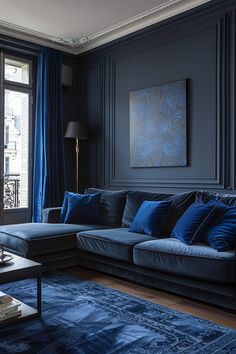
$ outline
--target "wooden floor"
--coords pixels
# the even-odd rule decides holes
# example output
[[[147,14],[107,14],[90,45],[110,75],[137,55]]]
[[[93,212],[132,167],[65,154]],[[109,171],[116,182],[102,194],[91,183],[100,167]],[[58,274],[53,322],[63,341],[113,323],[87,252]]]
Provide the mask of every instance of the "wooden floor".
[[[94,271],[79,267],[74,267],[66,270],[67,273],[78,276],[82,279],[90,280],[108,287],[142,298],[151,302],[155,303],[183,312],[188,313],[201,318],[236,329],[236,315],[222,310],[222,309],[199,302],[188,299],[161,291],[145,287],[110,276],[100,272]]]

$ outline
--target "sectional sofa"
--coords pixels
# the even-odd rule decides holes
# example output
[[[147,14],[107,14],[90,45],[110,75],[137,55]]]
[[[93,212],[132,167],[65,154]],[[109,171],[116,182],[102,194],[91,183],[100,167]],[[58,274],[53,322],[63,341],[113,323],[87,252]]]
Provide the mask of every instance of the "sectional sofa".
[[[236,273],[235,250],[219,252],[204,243],[199,243],[189,246],[170,236],[172,230],[177,221],[190,205],[195,201],[206,203],[211,200],[219,200],[225,204],[236,207],[236,195],[221,194],[204,191],[194,191],[176,194],[151,193],[139,191],[109,191],[90,188],[84,193],[101,193],[100,210],[100,225],[63,224],[60,220],[61,208],[51,208],[43,210],[43,223],[0,226],[0,243],[12,252],[31,259],[42,262],[45,270],[61,268],[74,265],[79,265],[107,273],[128,280],[217,305],[235,311],[236,307]],[[169,200],[171,203],[164,229],[160,238],[137,233],[129,232],[129,228],[140,206],[144,200],[152,200],[156,201]]]

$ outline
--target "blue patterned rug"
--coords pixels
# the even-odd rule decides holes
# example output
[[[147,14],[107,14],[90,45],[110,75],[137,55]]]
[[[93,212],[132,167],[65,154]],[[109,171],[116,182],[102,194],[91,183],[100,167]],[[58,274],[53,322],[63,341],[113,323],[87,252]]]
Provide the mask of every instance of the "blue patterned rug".
[[[42,320],[31,320],[0,331],[0,353],[29,353],[48,354],[63,353],[98,354],[122,353],[129,354],[185,353],[189,354],[194,353],[205,354],[214,353],[223,354],[236,353],[236,331],[225,327],[178,312],[167,308],[96,284],[88,281],[82,281],[77,278],[60,273],[51,273],[43,278],[43,311]],[[31,304],[33,295],[32,289],[36,289],[35,282],[28,280],[1,286],[0,289]]]

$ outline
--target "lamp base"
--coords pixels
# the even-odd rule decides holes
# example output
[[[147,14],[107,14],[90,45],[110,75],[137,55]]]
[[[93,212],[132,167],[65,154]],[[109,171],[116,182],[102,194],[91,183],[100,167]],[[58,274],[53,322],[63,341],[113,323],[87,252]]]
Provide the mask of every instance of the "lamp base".
[[[80,152],[79,144],[79,140],[80,139],[76,138],[76,192],[79,193],[79,150]]]

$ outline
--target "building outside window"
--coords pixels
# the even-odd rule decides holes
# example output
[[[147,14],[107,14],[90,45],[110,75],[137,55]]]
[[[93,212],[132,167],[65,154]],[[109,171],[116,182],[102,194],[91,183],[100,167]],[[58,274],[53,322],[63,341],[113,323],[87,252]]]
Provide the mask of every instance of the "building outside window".
[[[9,167],[10,161],[10,159],[7,155],[5,158],[4,173],[4,175],[8,175],[10,170],[10,165]]]
[[[30,134],[31,118],[32,77],[31,62],[20,58],[8,56],[4,56],[3,64],[4,68],[4,77],[2,90],[3,94],[4,108],[3,127],[4,125],[4,140],[3,144],[4,148],[3,154],[4,168],[3,201],[3,208],[7,210],[19,208],[29,208],[30,192],[29,184],[31,176],[29,160],[30,152],[30,146],[29,142]]]

